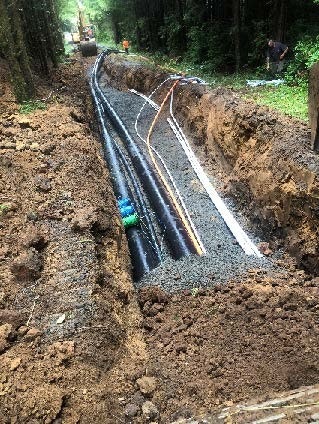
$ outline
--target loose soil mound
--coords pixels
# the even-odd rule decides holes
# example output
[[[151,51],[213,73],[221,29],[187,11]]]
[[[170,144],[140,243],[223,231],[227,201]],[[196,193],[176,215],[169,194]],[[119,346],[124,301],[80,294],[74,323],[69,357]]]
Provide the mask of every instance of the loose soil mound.
[[[319,289],[318,279],[305,282],[302,275],[291,274],[287,280],[281,280],[280,276],[270,280],[258,271],[241,284],[217,285],[213,291],[200,290],[178,294],[168,297],[157,289],[141,289],[139,299],[144,316],[144,325],[147,344],[152,347],[149,365],[149,372],[157,377],[159,387],[153,399],[163,412],[164,423],[181,417],[188,418],[195,410],[197,414],[212,411],[219,403],[228,405],[264,394],[298,388],[303,385],[310,385],[319,382],[319,333],[317,324],[319,307],[317,294]]]
[[[99,144],[89,127],[88,122],[92,121],[91,106],[82,65],[77,61],[62,66],[53,77],[52,86],[39,88],[39,96],[49,98],[46,110],[39,110],[27,115],[19,114],[11,96],[8,83],[1,74],[0,171],[1,198],[0,221],[0,271],[1,275],[0,298],[0,422],[38,423],[119,422],[122,411],[119,400],[132,383],[124,379],[145,356],[144,344],[138,329],[140,320],[131,282],[126,242]]]

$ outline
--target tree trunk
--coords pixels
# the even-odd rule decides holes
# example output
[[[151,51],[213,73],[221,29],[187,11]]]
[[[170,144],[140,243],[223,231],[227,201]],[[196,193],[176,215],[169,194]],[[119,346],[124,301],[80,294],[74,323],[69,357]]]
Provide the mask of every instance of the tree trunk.
[[[11,76],[12,83],[15,95],[18,102],[28,99],[33,93],[32,87],[33,86],[29,87],[25,79],[23,71],[20,66],[19,61],[15,53],[17,48],[15,41],[13,37],[13,31],[7,9],[7,7],[4,0],[0,0],[0,42],[1,50],[4,54],[9,64]],[[22,43],[20,47],[22,58],[26,54],[23,51],[24,47]]]
[[[311,129],[311,146],[314,151],[319,151],[319,61],[312,66],[310,71],[309,84],[308,106],[308,110],[309,118]]]
[[[240,0],[232,0],[233,12],[233,32],[234,36],[235,54],[235,66],[236,72],[238,72],[240,67],[241,58],[240,49]]]
[[[15,55],[19,63],[22,74],[26,83],[27,94],[31,97],[34,95],[35,89],[34,85],[33,78],[30,67],[30,63],[25,44],[25,40],[22,28],[22,22],[20,17],[19,8],[21,11],[21,4],[18,0],[9,4],[8,8],[11,18],[11,23],[12,33],[14,38],[15,44]]]
[[[278,41],[283,41],[285,37],[286,24],[287,8],[287,0],[276,0],[274,5],[273,12],[274,13],[273,20],[273,24],[274,32],[273,30],[274,38]]]

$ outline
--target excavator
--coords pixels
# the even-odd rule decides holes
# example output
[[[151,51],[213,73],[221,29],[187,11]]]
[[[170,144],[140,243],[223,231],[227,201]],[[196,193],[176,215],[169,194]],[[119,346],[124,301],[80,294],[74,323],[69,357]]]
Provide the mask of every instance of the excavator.
[[[83,57],[96,56],[97,54],[97,46],[94,34],[94,27],[90,24],[86,24],[84,11],[84,7],[79,1],[78,8],[78,32],[72,33],[72,39],[74,43],[79,45],[79,49]]]

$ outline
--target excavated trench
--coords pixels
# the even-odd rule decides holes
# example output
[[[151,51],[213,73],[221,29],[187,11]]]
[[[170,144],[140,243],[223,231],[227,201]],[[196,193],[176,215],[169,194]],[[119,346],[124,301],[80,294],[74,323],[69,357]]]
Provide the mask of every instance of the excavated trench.
[[[212,287],[216,280],[225,282],[231,279],[239,279],[248,269],[262,267],[270,268],[272,264],[263,257],[244,231],[234,219],[229,210],[223,211],[227,207],[217,196],[203,170],[195,163],[189,147],[185,151],[177,141],[170,125],[175,118],[172,113],[170,120],[165,119],[166,113],[159,114],[150,145],[153,150],[153,158],[149,154],[146,141],[149,128],[156,114],[152,107],[144,104],[145,100],[133,93],[125,93],[110,87],[103,74],[95,83],[96,89],[107,111],[102,127],[116,124],[112,132],[116,135],[117,126],[120,146],[113,141],[107,142],[106,151],[111,152],[114,146],[128,156],[129,168],[130,173],[135,170],[149,204],[149,214],[156,218],[157,230],[155,238],[146,234],[148,224],[141,215],[141,237],[145,236],[145,244],[139,255],[147,259],[150,255],[146,249],[148,240],[151,251],[156,237],[160,242],[159,262],[150,261],[150,273],[145,269],[144,278],[136,283],[138,287],[149,285],[159,285],[167,291],[174,291],[187,288]],[[119,190],[119,183],[122,179],[118,172],[121,167],[120,160],[115,167],[116,152],[105,155],[112,174],[114,186],[119,202],[125,200],[120,192],[124,192],[124,197],[128,196],[128,190]],[[139,259],[137,252],[142,244],[133,244],[130,249],[134,276],[144,274],[139,270],[145,268]],[[175,188],[175,193],[168,193],[166,181]],[[181,207],[178,213],[174,202],[178,195]],[[231,217],[224,221],[220,212]],[[131,237],[130,227],[127,231],[129,245]],[[187,222],[186,215],[192,228],[186,229]],[[135,209],[139,202],[133,201]],[[101,63],[102,55],[97,63]],[[172,107],[175,102],[172,97]],[[99,118],[103,118],[99,111]]]
[[[271,396],[274,392],[295,389],[299,397],[298,387],[318,383],[317,350],[319,339],[314,323],[318,314],[318,306],[313,296],[318,290],[318,279],[311,277],[318,272],[316,261],[317,249],[316,208],[318,204],[318,159],[308,148],[309,136],[306,126],[245,102],[232,93],[221,89],[213,91],[204,86],[189,84],[180,86],[175,94],[175,114],[187,133],[204,168],[242,225],[256,243],[261,240],[268,242],[258,244],[272,257],[252,258],[245,256],[224,225],[216,226],[217,217],[204,214],[210,207],[189,166],[175,147],[163,120],[157,124],[153,139],[154,146],[163,155],[179,186],[209,253],[203,257],[187,257],[176,262],[165,258],[162,264],[135,284],[143,317],[143,327],[149,355],[146,375],[150,376],[151,393],[145,394],[151,401],[151,417],[161,422],[185,422],[191,417],[205,418],[209,422],[226,422],[233,413],[226,410],[223,418],[209,412],[221,402],[227,405],[258,395]],[[166,79],[167,75],[117,54],[106,58],[99,83],[111,104],[118,112],[132,135],[137,127],[144,139],[155,112],[150,108],[143,112],[136,126],[136,118],[144,101],[126,90],[131,88],[148,95]],[[127,402],[124,412],[129,422],[145,422],[142,401],[138,390]],[[298,414],[307,420],[318,410],[317,396],[306,395],[305,403],[314,404],[313,412],[293,411],[289,418],[286,410],[280,411],[282,417],[294,420]],[[242,422],[270,419],[271,412],[259,411],[243,417]],[[164,85],[152,99],[159,105],[169,90]],[[295,264],[309,272],[297,271],[286,251],[295,258]],[[144,370],[138,369],[136,382],[144,379]],[[309,393],[317,393],[318,387],[311,387]]]
[[[225,89],[220,88],[212,90],[202,85],[191,84],[177,87],[175,107],[176,116],[183,127],[191,136],[196,149],[196,153],[210,174],[216,178],[219,188],[225,196],[234,200],[234,207],[248,219],[251,230],[263,240],[268,242],[272,251],[284,250],[294,257],[298,266],[313,275],[319,275],[318,246],[319,194],[319,158],[310,150],[310,133],[308,127],[299,121],[283,116],[251,102],[242,100],[239,96]],[[148,96],[169,74],[155,70],[143,63],[126,59],[117,55],[111,55],[105,60],[104,67],[107,85],[119,90],[125,91],[132,88]],[[158,90],[156,98],[159,104],[167,90],[165,86]],[[133,120],[132,113],[129,119]]]
[[[206,276],[209,270],[196,283],[196,266],[192,283],[187,286],[175,267],[140,283],[161,283],[161,275],[172,282],[173,294],[154,287],[134,289],[131,277],[127,244],[96,130],[88,87],[79,75],[92,63],[75,56],[53,75],[53,85],[39,87],[39,97],[50,98],[45,109],[23,117],[15,105],[7,78],[8,72],[1,72],[0,171],[1,204],[0,225],[0,422],[109,423],[188,422],[189,417],[208,417],[207,422],[218,422],[214,413],[218,408],[260,396],[264,399],[280,392],[319,383],[318,280],[296,268],[290,260],[281,261],[283,269],[258,263],[244,264],[249,275],[240,274],[239,281],[226,282],[222,274]],[[280,250],[288,249],[309,272],[316,274],[317,237],[318,177],[317,159],[308,148],[308,131],[306,126],[243,101],[231,93],[221,89],[213,91],[204,86],[186,85],[176,91],[176,115],[193,142],[196,154],[226,200],[233,198],[228,204],[257,244],[258,240],[269,241],[275,259],[281,256]],[[105,60],[104,88],[113,103],[119,102],[130,126],[136,114],[131,105],[132,94],[125,91],[131,87],[147,94],[165,78],[165,74],[127,57],[116,55]],[[230,243],[234,259],[232,275],[244,257],[236,243]],[[318,403],[318,387],[299,401]],[[193,182],[192,205],[196,194],[206,201],[197,184]],[[319,408],[315,406],[297,417],[306,420]],[[185,264],[205,262],[204,258],[187,259]],[[253,413],[254,419],[262,419],[264,412]],[[293,403],[290,414],[294,414],[295,398],[289,394]],[[184,178],[192,171],[183,169]],[[164,90],[155,100],[160,103]],[[252,421],[245,416],[243,422]]]

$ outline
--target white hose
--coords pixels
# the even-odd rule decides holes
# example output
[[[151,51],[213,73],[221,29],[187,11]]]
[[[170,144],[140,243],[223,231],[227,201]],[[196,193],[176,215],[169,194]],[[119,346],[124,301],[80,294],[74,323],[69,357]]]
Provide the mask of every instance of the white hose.
[[[263,256],[259,251],[255,244],[252,242],[248,236],[240,226],[212,185],[191,148],[189,143],[173,114],[172,106],[173,104],[173,93],[171,94],[170,109],[170,114],[173,119],[167,118],[168,122],[181,145],[184,151],[196,174],[206,191],[212,201],[224,220],[226,224],[244,251],[248,255],[253,255],[259,257]]]
[[[198,232],[191,218],[184,201],[181,195],[179,190],[176,185],[173,177],[161,156],[153,146],[150,146],[153,152],[160,161],[169,178],[170,182],[171,182],[185,214],[194,233],[198,243],[202,250],[204,255],[207,253],[207,252],[202,242]],[[139,137],[144,144],[147,144],[146,141],[140,134],[137,127],[138,120],[146,104],[150,104],[155,110],[159,110],[160,107],[148,97],[144,96],[143,94],[139,93],[134,90],[129,90],[133,93],[141,97],[146,100],[138,114],[135,123],[135,128],[137,136]],[[169,78],[163,82],[151,93],[150,97],[167,81],[171,79]]]

